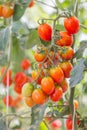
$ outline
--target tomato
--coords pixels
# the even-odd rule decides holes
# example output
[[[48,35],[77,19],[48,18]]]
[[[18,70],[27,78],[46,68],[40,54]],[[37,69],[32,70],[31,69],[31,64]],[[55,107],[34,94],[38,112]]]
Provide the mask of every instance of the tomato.
[[[78,19],[74,16],[70,16],[72,17],[65,18],[64,21],[64,26],[67,31],[71,34],[74,34],[78,32],[80,28],[80,24]]]
[[[38,62],[42,62],[46,57],[46,53],[41,53],[35,52],[34,55],[35,60]]]
[[[2,15],[3,5],[0,5],[0,17],[4,15]]]
[[[53,93],[55,88],[54,82],[52,78],[48,76],[49,77],[46,77],[42,78],[41,83],[41,87],[44,92],[49,95]]]
[[[27,97],[24,97],[25,104],[30,107],[32,108],[35,104],[35,103],[32,98],[31,96]]]
[[[59,86],[57,86],[54,91],[50,96],[51,100],[55,102],[60,100],[61,99],[63,95],[63,91],[61,87]]]
[[[21,63],[21,67],[23,70],[27,70],[30,66],[30,61],[26,58],[24,59],[23,59]]]
[[[33,7],[35,3],[34,4],[34,0],[31,0],[29,4],[28,5],[29,8]]]
[[[3,8],[2,13],[3,17],[7,18],[11,17],[14,13],[14,9],[8,6],[9,5],[4,5]]]
[[[63,48],[65,48],[65,51],[63,53],[60,49],[59,53],[62,58],[63,59],[67,60],[71,60],[72,59],[74,55],[74,51],[71,47],[67,46]]]
[[[33,70],[32,73],[32,78],[34,81],[35,79],[37,83],[40,84],[41,84],[42,77],[44,76],[44,73],[42,72],[38,69],[39,70]]]
[[[24,84],[22,88],[22,96],[25,96],[23,97],[27,96],[31,96],[34,89],[34,86],[30,83],[28,82]]]
[[[70,78],[70,73],[73,68],[73,64],[72,66],[71,62],[67,61],[63,62],[62,62],[58,65],[60,66],[64,73],[65,78]]]
[[[73,36],[67,32],[63,31],[61,31],[60,34],[61,38],[58,40],[57,40],[56,44],[58,44],[60,46],[72,46],[73,42]]]
[[[61,68],[58,66],[59,67],[51,68],[49,73],[51,77],[52,77],[55,82],[60,83],[62,82],[64,78],[64,74]]]
[[[66,127],[68,130],[72,130],[72,124],[73,126],[72,119],[73,118],[68,118],[70,119],[66,119]]]
[[[78,109],[78,105],[79,105],[77,100],[74,100],[74,104],[75,110]]]
[[[47,98],[45,93],[39,88],[37,89],[35,89],[32,94],[32,98],[35,103],[39,105],[41,105],[45,103]]]
[[[51,123],[51,126],[53,130],[56,128],[58,129],[61,128],[62,124],[62,123],[59,119],[57,119]]]
[[[60,84],[61,88],[62,88],[64,94],[68,89],[68,83],[66,79],[64,79]]]
[[[7,105],[7,103],[9,107],[12,107],[13,103],[13,99],[12,96],[8,95],[10,96],[5,96],[3,99],[4,104]]]
[[[39,24],[38,30],[38,34],[40,38],[46,42],[50,41],[52,36],[52,29],[50,25],[45,23],[44,23],[40,25]]]
[[[21,94],[22,92],[22,86],[19,84],[15,84],[14,89],[14,90],[17,94]]]

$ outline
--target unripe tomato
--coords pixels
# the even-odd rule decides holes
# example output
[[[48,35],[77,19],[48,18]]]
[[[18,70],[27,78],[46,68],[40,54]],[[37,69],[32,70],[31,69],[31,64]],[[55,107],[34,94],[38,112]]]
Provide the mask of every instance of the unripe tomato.
[[[59,65],[63,71],[64,73],[65,78],[70,78],[70,73],[73,68],[73,65],[70,63],[72,62],[66,61],[59,64]]]
[[[26,58],[24,59],[23,59],[21,63],[21,67],[23,70],[27,70],[30,66],[30,61]]]
[[[63,59],[67,60],[71,60],[72,59],[74,55],[74,51],[71,47],[67,46],[64,48],[66,49],[63,53],[60,49],[59,53],[62,58]]]
[[[30,107],[32,108],[35,104],[35,103],[32,98],[31,96],[27,97],[24,97],[25,104]]]
[[[63,91],[61,87],[59,86],[57,86],[54,91],[50,96],[51,100],[55,102],[60,100],[61,99],[63,95]]]
[[[44,92],[49,95],[53,93],[55,88],[54,82],[52,78],[48,76],[49,77],[46,77],[42,78],[41,83],[41,87]]]
[[[78,19],[74,16],[70,16],[72,17],[65,18],[64,21],[64,26],[67,31],[71,34],[74,34],[78,32],[80,28],[80,24]]]
[[[7,105],[7,103],[9,107],[12,107],[13,103],[13,99],[12,96],[8,95],[10,96],[5,96],[3,99],[4,104]]]
[[[60,34],[61,38],[58,40],[57,40],[56,44],[58,44],[60,46],[72,46],[73,42],[73,36],[67,32],[63,31],[61,31]]]
[[[52,30],[51,26],[45,23],[44,23],[40,25],[39,24],[38,30],[38,34],[41,39],[46,42],[50,41],[52,36]]]
[[[79,105],[77,100],[74,100],[74,104],[75,110],[79,108],[78,107]]]
[[[2,15],[3,5],[0,5],[0,17],[4,15]]]
[[[51,68],[49,73],[51,77],[52,77],[55,82],[60,83],[62,82],[64,78],[64,74],[61,68],[58,66],[59,67]]]
[[[68,85],[69,87],[67,80],[65,79],[60,83],[61,88],[62,88],[64,94],[68,89]]]
[[[29,8],[33,7],[35,3],[34,4],[34,0],[31,0],[29,4],[28,5]]]
[[[2,13],[3,17],[8,18],[12,16],[14,12],[14,9],[8,6],[9,5],[4,5],[3,8]]]
[[[40,89],[35,89],[32,94],[32,98],[35,103],[39,105],[41,105],[45,103],[47,98],[45,93],[39,88]]]

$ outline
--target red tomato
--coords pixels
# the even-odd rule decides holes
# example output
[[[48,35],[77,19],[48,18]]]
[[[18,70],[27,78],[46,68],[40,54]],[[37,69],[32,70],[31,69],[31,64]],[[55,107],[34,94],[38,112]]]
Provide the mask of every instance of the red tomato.
[[[46,42],[50,41],[52,36],[52,30],[51,26],[45,23],[40,25],[39,24],[38,30],[38,34],[40,38]]]
[[[23,70],[27,70],[30,66],[30,61],[26,58],[22,60],[21,65],[21,66]]]
[[[12,16],[14,12],[14,9],[8,6],[9,5],[4,5],[3,8],[2,13],[3,17],[8,18]]]
[[[68,89],[68,85],[69,87],[67,80],[65,78],[60,84],[61,87],[63,91],[63,93],[67,91]]]
[[[2,15],[3,5],[0,5],[0,17],[4,15]]]
[[[70,118],[66,120],[66,127],[68,130],[72,130],[72,119]]]
[[[47,98],[45,93],[40,89],[35,89],[32,94],[32,98],[35,103],[41,105],[45,103]]]
[[[3,99],[4,104],[7,105],[7,103],[10,108],[11,107],[13,106],[13,100],[12,96],[8,95],[10,96],[5,96]],[[7,102],[7,101],[8,101],[9,102]]]
[[[53,93],[55,88],[54,82],[52,78],[50,77],[44,77],[43,79],[42,77],[41,83],[41,87],[44,92],[49,95]]]
[[[63,91],[61,87],[59,86],[57,86],[54,91],[50,96],[51,100],[55,102],[60,100],[61,99],[63,95]]]
[[[60,66],[64,73],[65,78],[70,78],[70,73],[73,68],[73,64],[72,66],[71,62],[67,61],[63,62],[62,62],[58,65]]]
[[[58,39],[56,43],[60,46],[72,46],[73,42],[73,36],[67,32],[63,31],[61,31],[60,34],[61,38],[59,40]]]
[[[55,119],[57,120],[53,121],[51,125],[52,129],[58,128],[56,129],[61,128],[62,124],[62,123],[59,119]]]
[[[58,66],[59,67],[51,68],[50,71],[50,75],[53,79],[55,82],[60,83],[62,82],[64,78],[64,74],[61,68]]]
[[[31,0],[28,6],[29,8],[33,7],[35,3],[34,4],[34,0]]]
[[[23,93],[22,92],[22,86],[19,84],[15,84],[14,89],[15,92],[19,94]]]
[[[78,32],[80,28],[80,24],[78,19],[74,16],[70,17],[64,19],[64,26],[67,31],[71,34],[74,34]]]

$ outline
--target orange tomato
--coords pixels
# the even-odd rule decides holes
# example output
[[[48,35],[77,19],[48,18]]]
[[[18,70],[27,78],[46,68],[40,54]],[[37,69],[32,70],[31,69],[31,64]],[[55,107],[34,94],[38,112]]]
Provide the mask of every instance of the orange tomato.
[[[28,5],[29,8],[33,7],[35,3],[34,4],[34,0],[31,0],[29,4]]]
[[[47,98],[46,94],[39,88],[37,89],[35,89],[32,94],[32,98],[35,103],[41,105],[45,103]]]
[[[26,105],[32,108],[35,104],[35,103],[32,98],[31,96],[27,97],[24,97],[24,102],[25,100]]]
[[[49,95],[53,93],[55,88],[55,86],[54,82],[52,78],[48,76],[49,77],[46,77],[42,78],[41,83],[41,87],[44,92]]]
[[[60,83],[62,82],[64,78],[64,74],[61,68],[58,66],[59,67],[51,68],[49,73],[51,77],[52,77],[55,82]]]
[[[79,108],[78,107],[79,105],[77,100],[74,100],[74,104],[75,110]]]
[[[59,65],[63,71],[64,73],[65,78],[70,78],[70,73],[73,68],[73,65],[70,63],[72,62],[66,61],[59,64]]]
[[[61,59],[70,60],[72,59],[74,55],[74,51],[71,47],[67,46],[65,47],[66,51],[65,49],[64,53],[61,51],[59,51],[59,55],[63,58]]]
[[[62,88],[59,86],[58,85],[55,89],[55,90],[50,96],[51,100],[55,102],[60,100],[62,98],[63,94]]]
[[[58,44],[60,46],[72,46],[73,42],[73,35],[72,35],[65,31],[61,31],[60,34],[61,38],[58,40],[57,40],[56,44]]]
[[[3,17],[7,18],[11,17],[14,13],[14,9],[8,6],[9,5],[4,5],[3,8],[2,13]]]

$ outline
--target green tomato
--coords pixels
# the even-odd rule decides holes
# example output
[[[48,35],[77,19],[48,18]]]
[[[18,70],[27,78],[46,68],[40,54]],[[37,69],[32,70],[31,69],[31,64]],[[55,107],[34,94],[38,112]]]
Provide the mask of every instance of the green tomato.
[[[22,88],[22,96],[24,97],[31,96],[32,93],[34,89],[33,85],[28,82],[29,83],[25,83]]]

